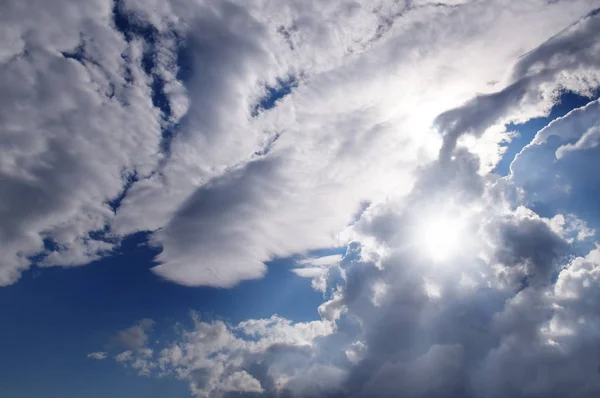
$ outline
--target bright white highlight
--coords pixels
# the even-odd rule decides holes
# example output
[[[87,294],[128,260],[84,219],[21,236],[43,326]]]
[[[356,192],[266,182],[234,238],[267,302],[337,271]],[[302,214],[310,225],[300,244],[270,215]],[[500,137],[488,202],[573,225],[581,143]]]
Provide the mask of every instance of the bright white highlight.
[[[461,236],[464,228],[464,220],[459,217],[455,217],[447,215],[436,215],[424,220],[417,230],[417,242],[423,252],[429,256],[436,262],[441,262],[446,260],[456,254],[459,249]]]

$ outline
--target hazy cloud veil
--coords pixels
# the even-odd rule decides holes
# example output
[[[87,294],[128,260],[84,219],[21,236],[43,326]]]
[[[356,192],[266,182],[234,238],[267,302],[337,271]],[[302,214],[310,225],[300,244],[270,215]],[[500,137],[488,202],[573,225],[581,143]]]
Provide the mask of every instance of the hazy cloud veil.
[[[14,285],[30,266],[77,266],[111,255],[128,235],[147,231],[149,244],[161,249],[152,272],[169,281],[188,286],[234,287],[241,281],[263,277],[268,260],[323,249],[345,247],[345,255],[306,256],[293,271],[325,296],[316,321],[300,322],[276,316],[233,324],[192,314],[191,326],[178,328],[176,338],[166,342],[152,338],[155,321],[140,319],[87,357],[97,360],[112,359],[147,376],[185,379],[197,397],[396,397],[551,398],[600,396],[600,251],[594,229],[600,226],[598,206],[600,123],[597,89],[600,85],[600,1],[592,0],[351,1],[57,0],[7,0],[0,7],[0,285]],[[519,152],[505,177],[493,172],[514,135],[513,126],[547,115],[566,91],[590,98],[588,104],[550,122]],[[433,248],[451,244],[444,259],[432,258],[419,230],[449,220],[450,229],[436,239]]]

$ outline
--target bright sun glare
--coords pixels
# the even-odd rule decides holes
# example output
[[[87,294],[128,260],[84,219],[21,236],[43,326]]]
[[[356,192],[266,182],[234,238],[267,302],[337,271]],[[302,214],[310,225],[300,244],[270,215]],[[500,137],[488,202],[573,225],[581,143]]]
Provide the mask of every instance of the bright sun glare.
[[[463,228],[463,220],[457,217],[445,216],[436,215],[427,219],[419,227],[417,239],[422,251],[429,256],[433,261],[438,262],[445,261],[453,255],[459,250],[460,238]]]

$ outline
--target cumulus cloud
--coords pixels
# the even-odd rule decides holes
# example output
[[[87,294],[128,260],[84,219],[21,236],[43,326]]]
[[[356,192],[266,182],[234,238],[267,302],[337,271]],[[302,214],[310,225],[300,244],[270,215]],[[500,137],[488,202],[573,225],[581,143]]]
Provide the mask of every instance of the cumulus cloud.
[[[219,396],[236,393],[275,393],[285,388],[293,380],[298,379],[296,389],[309,388],[304,385],[307,381],[298,364],[317,366],[311,363],[319,351],[318,340],[333,333],[333,323],[326,321],[317,321],[302,323],[295,323],[277,316],[266,319],[251,319],[232,326],[221,321],[206,322],[201,320],[197,314],[192,313],[193,328],[189,330],[181,330],[178,338],[159,347],[155,343],[147,344],[146,338],[141,345],[136,344],[136,350],[127,350],[115,355],[115,361],[134,369],[141,375],[168,376],[188,381],[191,393],[199,397]],[[338,383],[342,370],[331,367],[331,375]],[[116,339],[121,339],[124,333],[130,335],[132,330],[140,328],[139,324],[117,334]],[[327,373],[319,375],[326,389],[330,383]],[[327,370],[323,364],[322,370]]]
[[[595,378],[598,362],[594,332],[597,319],[594,289],[598,289],[598,248],[588,254],[560,263],[555,283],[507,284],[485,257],[472,254],[449,259],[443,264],[433,264],[428,257],[419,257],[414,248],[397,247],[387,252],[379,263],[361,260],[360,250],[374,250],[368,246],[347,253],[341,263],[345,273],[345,282],[328,304],[344,308],[334,323],[327,320],[298,324],[276,316],[266,319],[252,319],[232,326],[220,321],[204,322],[195,317],[193,329],[185,330],[163,348],[152,343],[135,353],[127,351],[117,355],[117,361],[137,369],[141,374],[176,377],[189,382],[192,393],[198,396],[227,396],[235,390],[229,383],[237,379],[235,391],[268,396],[376,396],[441,397],[452,396],[473,397],[514,395],[518,397],[541,396],[569,396],[573,385],[579,386],[575,396],[590,397],[600,390]],[[502,241],[508,251],[524,255],[499,256],[497,268],[509,270],[524,262],[546,267],[548,258],[538,258],[527,248],[531,243],[514,240]],[[372,288],[382,282],[388,287],[380,300],[373,300]],[[548,230],[541,228],[540,249],[546,247]],[[489,222],[503,228],[506,221],[500,217]],[[521,275],[536,277],[536,270],[525,268]],[[389,245],[389,236],[376,237]],[[536,219],[548,228],[549,220]],[[531,222],[529,213],[520,220]],[[438,290],[431,295],[432,284]],[[487,239],[496,237],[494,232]]]

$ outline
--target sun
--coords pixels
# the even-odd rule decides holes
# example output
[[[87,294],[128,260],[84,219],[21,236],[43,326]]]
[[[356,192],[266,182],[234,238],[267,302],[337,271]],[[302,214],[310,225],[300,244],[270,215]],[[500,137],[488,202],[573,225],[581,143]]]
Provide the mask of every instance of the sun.
[[[417,229],[417,242],[424,254],[428,256],[435,262],[442,262],[447,260],[457,254],[460,249],[460,241],[464,226],[464,220],[459,217],[447,215],[435,215],[424,219]]]

